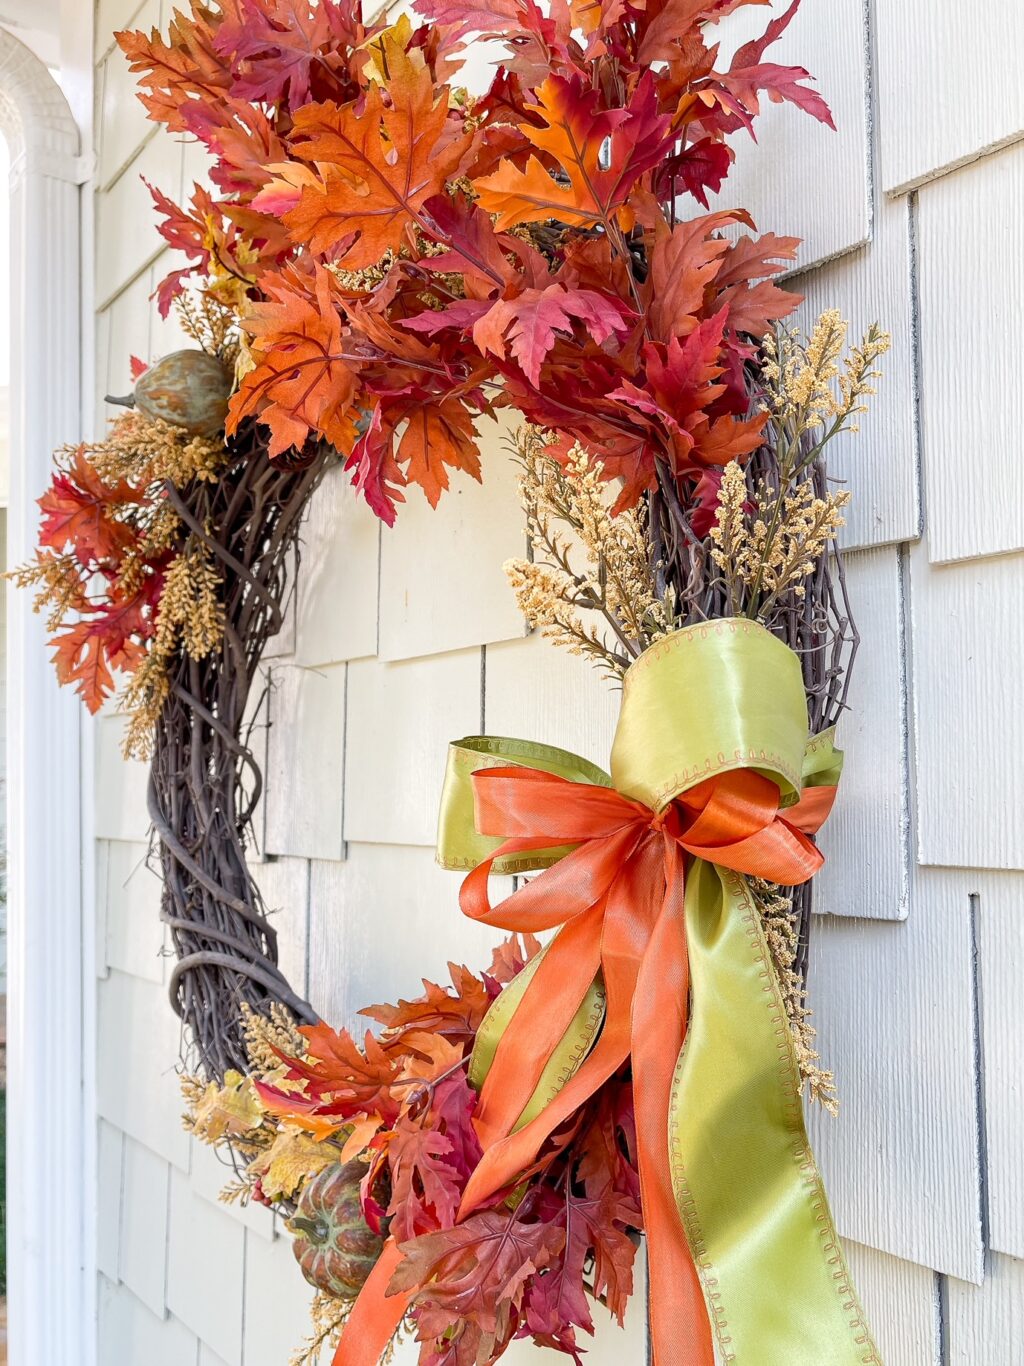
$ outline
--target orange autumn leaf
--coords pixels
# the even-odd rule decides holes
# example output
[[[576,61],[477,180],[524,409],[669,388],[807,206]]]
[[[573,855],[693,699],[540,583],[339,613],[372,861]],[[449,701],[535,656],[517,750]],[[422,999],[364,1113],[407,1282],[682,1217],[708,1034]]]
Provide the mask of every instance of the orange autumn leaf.
[[[532,156],[523,171],[510,159],[495,173],[474,182],[482,207],[497,216],[496,229],[501,232],[516,224],[553,219],[572,224],[607,223],[622,205],[639,177],[659,162],[665,150],[668,119],[658,113],[654,81],[644,78],[626,108],[602,110],[599,93],[575,76],[568,78],[552,75],[537,88],[537,102],[526,106],[539,122],[521,125],[521,132],[548,160]]]
[[[52,659],[60,686],[73,685],[91,713],[96,714],[113,690],[112,667],[129,672],[135,669],[146,655],[142,639],[150,628],[144,612],[149,600],[144,592],[125,600],[116,592],[111,594],[110,601],[94,608],[82,602],[79,608],[83,613],[81,619],[62,627],[50,640],[53,651]]]
[[[293,447],[302,448],[311,432],[319,432],[340,449],[348,449],[355,438],[354,417],[350,410],[356,391],[356,377],[345,357],[341,317],[333,299],[331,276],[318,266],[311,292],[308,281],[295,274],[270,277],[263,284],[268,301],[253,305],[242,322],[252,338],[250,349],[255,365],[245,376],[231,403],[228,431],[234,432],[243,418],[256,415],[271,431],[269,454],[273,459]]]
[[[476,432],[471,414],[459,399],[446,399],[430,403],[417,403],[408,413],[406,427],[398,445],[397,458],[405,467],[404,473],[409,482],[420,484],[431,507],[436,507],[442,492],[449,487],[447,468],[460,468],[480,483],[481,471]]]
[[[318,179],[301,187],[297,203],[284,216],[295,241],[323,254],[344,245],[338,256],[351,270],[375,264],[389,251],[399,249],[406,229],[417,221],[422,204],[442,191],[447,180],[454,176],[473,139],[449,123],[447,99],[438,95],[431,73],[396,47],[389,49],[390,78],[384,86],[372,84],[362,106],[327,103],[306,106],[295,114],[295,153],[317,166]]]
[[[337,1156],[337,1160],[344,1163],[352,1160],[365,1152],[381,1128],[382,1120],[379,1114],[373,1113],[364,1117],[356,1118],[342,1130],[344,1141],[341,1151]]]

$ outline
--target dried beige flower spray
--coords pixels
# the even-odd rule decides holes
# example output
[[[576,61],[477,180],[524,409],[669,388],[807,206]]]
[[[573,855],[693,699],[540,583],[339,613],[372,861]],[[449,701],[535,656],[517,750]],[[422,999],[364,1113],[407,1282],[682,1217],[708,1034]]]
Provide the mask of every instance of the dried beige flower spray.
[[[601,670],[619,678],[648,644],[674,626],[670,599],[658,600],[653,591],[646,524],[642,509],[627,510],[613,517],[608,506],[608,484],[601,479],[601,468],[579,445],[572,447],[564,467],[546,453],[546,434],[533,427],[523,427],[513,439],[513,454],[521,465],[520,496],[527,515],[527,531],[533,559],[512,559],[505,563],[505,571],[527,623],[574,654],[588,656]]]
[[[876,362],[890,347],[890,337],[875,325],[844,358],[848,327],[837,311],[824,312],[807,339],[783,327],[764,338],[762,377],[777,463],[777,475],[751,486],[746,471],[735,461],[726,466],[719,491],[716,523],[711,532],[713,561],[724,577],[731,612],[770,624],[783,596],[804,597],[805,583],[826,555],[844,522],[843,511],[850,499],[850,492],[819,487],[813,472],[827,445],[841,432],[858,430],[854,417],[867,410],[867,399],[875,393]]]

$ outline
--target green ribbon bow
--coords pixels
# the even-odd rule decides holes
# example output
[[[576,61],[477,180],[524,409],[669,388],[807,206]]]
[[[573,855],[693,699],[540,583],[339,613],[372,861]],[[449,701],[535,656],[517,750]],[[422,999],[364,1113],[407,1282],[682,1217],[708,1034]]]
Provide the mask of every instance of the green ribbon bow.
[[[689,1027],[675,1070],[670,1106],[669,1157],[676,1200],[723,1362],[753,1366],[882,1366],[850,1278],[803,1122],[799,1069],[784,1002],[758,911],[745,876],[694,857],[685,875],[685,926],[691,985]],[[480,834],[475,826],[472,775],[482,769],[521,764],[577,782],[610,787],[659,813],[695,784],[731,769],[753,768],[777,784],[784,808],[796,804],[804,788],[834,786],[843,765],[832,730],[808,739],[801,665],[792,651],[754,622],[728,619],[678,631],[649,648],[626,675],[609,776],[582,758],[551,747],[497,737],[472,737],[451,746],[441,808],[437,859],[445,868],[472,869],[494,854],[501,841]],[[605,1000],[599,973],[519,1120],[519,1128],[537,1115],[579,1067],[599,1035]],[[539,960],[535,960],[499,996],[478,1031],[469,1078],[479,1088],[487,1074],[502,1035],[519,1009]],[[548,868],[570,851],[565,847],[499,858],[492,871],[513,873]]]

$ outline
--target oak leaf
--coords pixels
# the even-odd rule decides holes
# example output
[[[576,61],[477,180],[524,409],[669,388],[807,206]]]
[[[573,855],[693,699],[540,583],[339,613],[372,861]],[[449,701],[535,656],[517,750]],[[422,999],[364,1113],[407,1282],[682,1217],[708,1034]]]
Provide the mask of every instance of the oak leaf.
[[[508,160],[495,174],[474,181],[482,207],[497,215],[496,227],[499,232],[517,224],[552,219],[576,225],[609,224],[641,175],[658,164],[670,144],[668,118],[658,113],[656,86],[649,72],[641,81],[626,107],[602,110],[600,93],[587,85],[582,76],[549,76],[536,90],[536,102],[526,107],[537,122],[523,123],[521,132],[547,158],[546,162],[532,155],[524,171]],[[552,163],[561,176],[552,174]]]
[[[81,619],[63,627],[50,641],[58,681],[62,686],[73,685],[91,713],[96,714],[113,690],[112,667],[129,673],[144,659],[145,648],[142,642],[152,633],[153,597],[159,592],[160,576],[153,575],[138,593],[126,598],[114,587],[105,603],[77,603]]]
[[[139,96],[151,119],[164,124],[172,132],[189,132],[188,115],[194,104],[204,101],[211,110],[221,110],[226,122],[230,119],[225,106],[231,85],[230,74],[215,48],[215,37],[220,18],[204,6],[193,4],[190,17],[174,9],[166,41],[155,27],[148,36],[142,30],[117,32],[114,36],[145,93]],[[221,5],[222,12],[234,10],[234,0]]]
[[[498,1336],[511,1310],[520,1307],[528,1279],[549,1264],[565,1244],[564,1230],[543,1224],[522,1223],[514,1212],[489,1210],[476,1213],[454,1228],[423,1236],[403,1245],[404,1259],[393,1274],[388,1293],[417,1292],[417,1323],[421,1337],[440,1337],[459,1319],[470,1320],[481,1332]]]
[[[256,1157],[251,1165],[251,1171],[259,1178],[262,1192],[270,1200],[291,1197],[302,1184],[339,1160],[338,1147],[320,1142],[299,1128],[283,1127],[270,1147]]]
[[[240,0],[237,17],[221,25],[214,40],[215,51],[230,62],[233,77],[231,92],[236,100],[271,105],[283,104],[294,111],[309,100],[312,75],[330,59],[331,13],[336,9],[335,0],[311,5],[309,0]]]
[[[572,335],[575,323],[581,323],[592,340],[599,345],[617,333],[627,331],[630,325],[622,304],[592,290],[571,290],[558,283],[553,283],[542,289],[528,288],[515,297],[498,301],[473,325],[473,338],[480,350],[504,358],[510,350],[532,384],[539,384],[541,366],[552,349],[559,334]]]
[[[268,278],[262,283],[267,300],[253,305],[241,321],[251,339],[250,350],[255,366],[245,375],[231,403],[228,430],[234,433],[243,417],[255,416],[270,429],[269,455],[274,459],[293,447],[301,449],[312,432],[318,432],[342,451],[352,446],[356,432],[352,403],[357,389],[356,375],[343,341],[342,322],[329,273],[318,266],[312,282],[294,272]]]
[[[136,539],[136,534],[130,525],[112,514],[125,506],[145,504],[147,498],[124,480],[109,484],[102,479],[87,457],[84,448],[78,447],[66,468],[54,474],[50,488],[37,500],[43,515],[38,538],[40,546],[60,551],[69,546],[82,566],[118,560]]]
[[[345,470],[351,474],[352,484],[363,497],[374,513],[388,526],[392,526],[395,520],[397,503],[405,501],[401,489],[405,480],[394,458],[392,433],[384,430],[381,405],[377,404],[364,425],[364,429],[345,464]]]
[[[371,85],[361,105],[326,103],[305,106],[295,115],[295,153],[317,166],[318,180],[302,187],[297,204],[284,217],[295,241],[318,253],[336,251],[347,267],[357,269],[377,263],[389,250],[398,250],[408,227],[420,221],[422,205],[439,194],[468,151],[473,137],[450,123],[446,97],[437,98],[432,74],[403,53],[386,86]]]
[[[412,1001],[401,1000],[395,1005],[381,1004],[366,1007],[359,1013],[381,1023],[392,1035],[399,1037],[410,1029],[418,1031],[434,1031],[455,1042],[466,1043],[471,1042],[490,1004],[491,998],[484,983],[467,968],[450,962],[449,969],[455,993],[424,979],[424,995]]]
[[[388,1213],[394,1218],[392,1231],[398,1242],[405,1242],[431,1230],[450,1228],[454,1224],[461,1197],[458,1173],[447,1159],[453,1150],[452,1140],[432,1127],[421,1125],[403,1115],[391,1135],[387,1146],[392,1185],[392,1193]]]
[[[397,421],[406,423],[398,444],[396,457],[408,482],[420,484],[431,507],[436,507],[442,492],[449,487],[448,468],[461,469],[480,483],[482,477],[475,429],[471,413],[461,401],[453,398],[432,402],[417,401],[395,414]]]
[[[744,124],[748,126],[760,109],[759,94],[764,92],[773,103],[791,102],[830,128],[836,128],[829,107],[821,95],[802,84],[811,77],[804,68],[783,66],[762,61],[765,51],[781,37],[798,12],[802,0],[794,0],[790,7],[770,23],[762,36],[745,44],[736,51],[728,72],[719,78],[721,85],[741,102],[746,112],[725,124],[726,132]]]
[[[238,1137],[250,1133],[261,1126],[265,1112],[249,1078],[235,1071],[230,1070],[225,1073],[223,1086],[210,1082],[190,1115],[191,1129],[208,1143],[214,1143],[224,1137]]]

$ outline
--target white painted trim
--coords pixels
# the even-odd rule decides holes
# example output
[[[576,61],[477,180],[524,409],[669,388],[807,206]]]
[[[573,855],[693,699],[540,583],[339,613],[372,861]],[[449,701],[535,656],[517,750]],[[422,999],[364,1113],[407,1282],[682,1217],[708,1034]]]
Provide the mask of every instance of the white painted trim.
[[[82,765],[83,729],[78,700],[58,690],[49,662],[42,620],[32,614],[28,594],[12,592],[8,617],[10,748],[9,756],[8,1221],[9,1360],[12,1366],[36,1366],[47,1361],[94,1363],[92,1200],[95,1106],[87,1081],[94,1044],[90,983],[82,973],[92,956],[91,896],[83,896]],[[0,125],[11,152],[11,483],[7,541],[12,564],[30,557],[39,519],[35,499],[48,481],[53,447],[75,438],[82,431],[81,175],[79,134],[64,95],[43,64],[10,34],[0,31]]]

